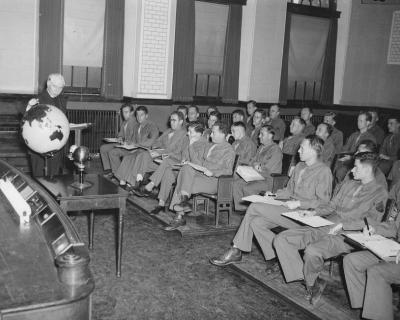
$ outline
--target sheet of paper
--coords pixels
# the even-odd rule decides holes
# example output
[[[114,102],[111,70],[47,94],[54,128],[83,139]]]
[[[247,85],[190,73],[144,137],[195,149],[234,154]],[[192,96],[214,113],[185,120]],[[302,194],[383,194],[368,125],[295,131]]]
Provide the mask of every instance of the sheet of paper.
[[[120,145],[116,145],[115,147],[124,149],[128,150],[132,150],[140,148],[138,146],[130,145],[122,144]]]
[[[292,211],[290,212],[286,212],[281,214],[281,215],[292,219],[300,222],[309,226],[316,228],[331,225],[335,224],[334,223],[326,219],[319,216],[314,216],[306,217],[302,216],[302,215],[301,211]]]
[[[104,141],[110,143],[118,143],[118,138],[103,138]]]
[[[245,201],[259,203],[264,203],[268,204],[275,205],[279,206],[284,204],[284,202],[282,201],[277,200],[273,197],[256,195],[251,195],[249,196],[243,197],[242,200]]]
[[[240,176],[247,182],[253,181],[257,181],[264,180],[264,177],[252,167],[250,166],[238,166],[236,172],[239,176]]]

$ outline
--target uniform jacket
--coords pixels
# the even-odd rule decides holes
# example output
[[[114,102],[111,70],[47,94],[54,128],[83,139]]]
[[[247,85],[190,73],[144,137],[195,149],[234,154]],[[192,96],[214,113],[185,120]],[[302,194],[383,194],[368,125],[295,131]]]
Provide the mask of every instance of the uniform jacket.
[[[335,156],[335,147],[331,138],[332,137],[328,137],[324,144],[323,149],[323,151],[321,157],[322,162],[326,164],[329,167],[331,167],[332,162]]]
[[[236,154],[239,155],[239,163],[248,165],[250,162],[251,158],[255,155],[257,148],[256,144],[254,142],[250,137],[246,136],[243,137],[243,138],[239,140],[235,140],[232,145],[233,149],[234,149]]]
[[[203,159],[204,159],[206,150],[208,150],[210,143],[203,137],[200,138],[200,139],[196,141],[191,144],[187,143],[183,152],[182,160],[190,161],[191,162],[195,164],[202,165]]]
[[[259,144],[259,136],[261,128],[261,126],[255,128],[251,131],[249,136],[256,146],[260,145]]]
[[[278,145],[274,143],[270,143],[272,144],[266,146],[262,145],[257,149],[256,155],[252,158],[251,163],[252,167],[256,164],[260,164],[262,172],[261,173],[264,177],[268,177],[272,173],[282,173],[282,159],[283,155]]]
[[[382,146],[380,150],[380,153],[384,155],[389,156],[391,161],[393,161],[397,159],[397,155],[400,148],[400,133],[396,133],[398,134],[389,134],[384,140]]]
[[[159,135],[159,131],[157,127],[153,122],[146,120],[140,125],[140,124],[136,122],[134,126],[134,136],[133,143],[145,147],[150,148],[155,142]],[[139,134],[139,128],[141,125],[140,132]]]
[[[279,116],[278,118],[272,119],[271,118],[270,124],[273,128],[275,132],[275,134],[273,138],[273,140],[278,141],[282,141],[284,138],[284,136],[286,128],[286,124],[283,119],[282,120]]]
[[[183,153],[188,139],[186,130],[182,129],[174,131],[171,129],[167,129],[155,142],[153,146],[155,148],[160,148],[164,149],[163,154],[167,154],[175,160],[180,161],[182,160]],[[169,133],[174,133],[170,138]]]
[[[301,133],[301,134],[289,136],[283,140],[283,144],[282,153],[292,155],[296,154],[296,153],[298,150],[299,146],[304,138],[305,137],[303,133]]]
[[[384,213],[386,202],[388,198],[388,194],[384,187],[378,184],[375,179],[364,185],[358,180],[350,180],[346,182],[328,204],[319,206],[316,210],[317,215],[322,216],[327,216],[328,220],[339,223],[340,221],[343,225],[343,229],[348,230],[353,230],[362,229],[364,225],[363,217],[368,217],[371,224],[380,222]]]
[[[385,134],[383,130],[380,126],[376,125],[375,125],[369,129],[368,130],[375,138],[377,144],[380,145],[381,145],[384,139]]]
[[[224,141],[224,142],[217,144],[210,144],[205,153],[204,159],[202,165],[209,170],[217,177],[221,175],[230,175],[232,174],[234,158],[235,158],[235,153],[232,147],[228,142]],[[216,146],[209,152],[210,148],[214,145]]]
[[[309,124],[308,124],[304,127],[303,131],[303,135],[306,136],[310,135],[315,134],[315,126],[311,123]]]
[[[357,149],[358,146],[361,141],[366,140],[371,140],[376,143],[376,138],[368,131],[362,133],[359,131],[355,131],[357,132],[352,133],[349,138],[348,138],[346,143],[343,147],[343,151],[345,152],[349,152],[354,153]]]
[[[135,127],[137,123],[136,119],[133,117],[129,117],[128,120],[124,120],[121,124],[119,133],[118,134],[118,138],[122,138],[125,142],[129,144],[134,143],[136,134],[135,131]]]
[[[335,153],[339,153],[342,151],[343,147],[343,133],[335,127],[333,127],[333,130],[330,136],[330,137],[332,140],[335,147]]]
[[[282,198],[291,198],[297,200],[299,200],[303,209],[315,208],[322,204],[326,204],[329,202],[332,190],[332,176],[330,168],[321,162],[318,161],[311,166],[307,166],[304,162],[299,162],[296,166],[286,188],[277,191],[277,197]]]

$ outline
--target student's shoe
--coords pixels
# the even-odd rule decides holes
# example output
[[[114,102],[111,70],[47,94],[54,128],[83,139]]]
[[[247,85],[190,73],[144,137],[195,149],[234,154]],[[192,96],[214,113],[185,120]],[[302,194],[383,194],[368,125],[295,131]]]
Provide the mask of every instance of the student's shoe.
[[[226,266],[233,263],[242,261],[242,251],[237,248],[232,247],[226,252],[222,255],[218,257],[212,258],[209,260],[211,264],[218,266]]]
[[[103,176],[107,178],[109,178],[113,176],[113,174],[111,170],[106,170],[103,172]]]
[[[326,281],[318,277],[313,287],[312,288],[312,294],[310,299],[310,303],[314,306],[316,306],[320,300],[320,299],[325,288],[327,284]]]
[[[271,259],[266,262],[267,264],[266,271],[267,275],[275,274],[276,273],[280,271],[279,263],[277,259],[278,258],[275,258]]]

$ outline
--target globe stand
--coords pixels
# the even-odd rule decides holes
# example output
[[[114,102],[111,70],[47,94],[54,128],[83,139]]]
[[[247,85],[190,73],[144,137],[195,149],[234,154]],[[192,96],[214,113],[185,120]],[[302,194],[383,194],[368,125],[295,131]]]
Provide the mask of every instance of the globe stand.
[[[53,158],[54,157],[54,153],[52,152],[48,152],[50,153],[43,154],[44,160],[44,176],[49,178],[52,179],[53,177],[53,175],[49,176],[48,173],[48,160],[49,158]]]
[[[84,163],[74,162],[74,163],[77,168],[79,179],[79,180],[72,183],[71,186],[72,187],[81,190],[88,188],[92,186],[92,183],[91,183],[87,181],[86,182],[84,181],[85,167]]]

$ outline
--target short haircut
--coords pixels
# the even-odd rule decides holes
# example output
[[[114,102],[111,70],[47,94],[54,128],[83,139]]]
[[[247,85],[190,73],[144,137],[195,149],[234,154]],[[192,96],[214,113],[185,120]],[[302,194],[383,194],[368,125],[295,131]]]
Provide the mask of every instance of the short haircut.
[[[136,112],[141,111],[142,111],[146,114],[148,114],[148,110],[146,106],[141,105],[136,108]]]
[[[359,142],[357,148],[361,145],[365,145],[365,148],[370,152],[376,153],[378,152],[378,148],[377,144],[373,141],[369,139],[366,139]]]
[[[209,110],[209,109],[213,109],[214,111],[219,112],[218,108],[216,107],[218,106],[209,106],[207,109],[207,114]]]
[[[219,122],[221,119],[221,114],[217,111],[212,111],[209,115],[209,117],[214,116],[216,117]]]
[[[234,114],[238,114],[242,116],[244,119],[245,115],[245,114],[243,110],[239,109],[235,109],[232,113],[232,115]]]
[[[184,110],[185,110],[185,114],[187,114],[188,108],[188,107],[184,105],[180,105],[179,107],[178,105],[177,111]]]
[[[333,126],[327,123],[326,123],[323,122],[318,125],[325,125],[326,129],[328,133],[328,136],[332,136],[331,135],[333,131]]]
[[[309,141],[311,148],[315,150],[319,158],[323,151],[324,142],[321,138],[314,134],[313,135],[309,135],[304,138]]]
[[[129,108],[130,112],[133,112],[134,111],[134,107],[133,105],[129,103],[124,103],[126,104],[122,104],[120,108],[121,113],[124,108]]]
[[[182,112],[178,111],[175,111],[171,113],[170,116],[171,117],[173,115],[177,115],[179,119],[180,120],[184,121],[185,120],[184,118],[184,114]]]
[[[393,120],[391,119],[398,121],[396,122],[400,123],[400,116],[396,115],[390,116],[390,114],[388,118],[386,119],[391,120]]]
[[[188,128],[193,128],[195,132],[197,132],[203,134],[204,130],[205,130],[204,126],[201,122],[197,121],[193,121],[188,124]]]
[[[313,109],[310,107],[306,106],[301,109],[308,109],[311,114],[313,114]]]
[[[371,122],[372,120],[372,115],[367,111],[361,111],[358,116],[365,115],[366,119],[366,121],[367,121]]]
[[[254,100],[250,100],[246,103],[249,104],[254,104],[252,105],[257,106],[257,102]]]
[[[260,113],[263,119],[267,118],[266,117],[266,113],[265,110],[263,110],[258,108],[254,111],[254,115],[256,113]]]
[[[212,126],[215,127],[213,126],[218,126],[220,132],[221,132],[225,135],[227,135],[229,131],[228,125],[223,122],[219,121],[218,121]]]
[[[273,135],[273,136],[275,135],[275,131],[273,127],[270,125],[264,124],[263,126],[262,124],[260,131],[265,130],[269,133]]]
[[[233,123],[232,124],[231,126],[244,128],[242,129],[245,130],[246,130],[246,126],[244,122],[240,121],[238,121]]]
[[[363,152],[355,154],[354,159],[354,160],[358,160],[361,162],[359,163],[370,165],[373,169],[374,174],[376,169],[378,165],[378,157],[377,153],[371,152]]]
[[[301,125],[305,127],[306,125],[305,121],[301,118],[297,116],[295,116],[292,120],[292,121],[297,120]]]
[[[328,116],[333,118],[335,121],[336,119],[337,114],[334,112],[331,111],[326,113],[325,112],[324,116]]]
[[[276,106],[277,107],[277,111],[280,111],[280,108],[279,104],[273,104],[269,107],[272,108],[270,107]]]
[[[190,105],[188,108],[188,109],[193,108],[195,109],[198,114],[199,112],[199,107],[196,105]]]

